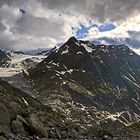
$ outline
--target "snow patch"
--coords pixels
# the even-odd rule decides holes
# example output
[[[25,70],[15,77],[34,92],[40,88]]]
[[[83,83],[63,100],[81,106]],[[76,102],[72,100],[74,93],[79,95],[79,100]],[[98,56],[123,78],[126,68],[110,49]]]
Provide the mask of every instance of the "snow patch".
[[[66,46],[66,50],[61,53],[61,55],[66,54],[70,51],[68,51],[69,46],[66,45],[65,48]]]
[[[55,75],[59,76],[61,75],[57,74]]]
[[[138,85],[134,82],[130,80],[127,76],[123,75],[123,77],[132,83],[137,87],[140,88],[140,86]]]
[[[83,56],[83,53],[81,52],[77,52],[77,54],[82,54]]]
[[[85,48],[88,53],[92,53],[93,49],[85,44],[82,43],[81,45]]]
[[[135,54],[133,53],[132,51],[130,54],[131,56]]]
[[[103,63],[102,59],[101,61],[100,59],[100,63]]]
[[[84,73],[87,71],[83,70],[81,71]]]
[[[63,84],[65,85],[66,83],[64,80]]]
[[[111,114],[106,117],[106,119],[111,119],[113,121],[119,120],[117,119],[122,115],[122,111],[121,113],[117,112],[116,114]]]
[[[53,60],[51,60],[48,64],[54,63],[53,62]]]
[[[22,97],[22,98],[24,102],[27,106],[29,105],[27,101]]]
[[[74,43],[78,46],[80,46],[80,44],[78,42]]]
[[[60,72],[63,76],[65,73],[70,73],[70,75],[73,71],[73,69],[69,69],[71,70],[64,71],[60,71]]]
[[[63,65],[66,70],[68,68],[64,65]]]
[[[52,64],[59,67],[59,63],[57,63],[57,64],[53,62]]]
[[[50,66],[46,66],[46,68],[50,69],[51,67]]]
[[[25,68],[23,71],[28,77],[29,73]]]
[[[52,76],[51,79],[55,78],[55,76]]]

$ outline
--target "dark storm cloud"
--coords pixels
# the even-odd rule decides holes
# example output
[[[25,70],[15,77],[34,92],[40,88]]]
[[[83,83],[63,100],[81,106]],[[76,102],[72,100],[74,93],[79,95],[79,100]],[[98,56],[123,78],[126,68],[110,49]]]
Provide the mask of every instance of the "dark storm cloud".
[[[4,23],[0,22],[0,31],[3,31],[7,28],[2,24]]]
[[[140,12],[140,0],[39,0],[42,2],[43,6],[47,6],[47,8],[59,10],[65,12],[77,12],[83,14],[88,15],[97,20],[103,22],[107,20],[124,20],[135,13],[136,13]]]
[[[1,31],[0,33],[0,49],[8,49],[16,43],[15,41],[11,40],[12,39],[2,33]]]
[[[21,5],[22,3],[28,1],[26,0],[0,0],[0,6],[4,5],[5,4],[10,5],[8,6],[15,5]]]
[[[134,12],[136,14],[140,12],[140,0],[36,0],[41,2],[43,6],[47,7],[48,9],[57,10],[58,10],[63,13],[74,13],[87,15],[101,22],[103,22],[107,20],[120,20],[118,21],[124,20],[129,17],[133,16]],[[0,5],[6,4],[11,5],[22,5],[22,3],[25,3],[31,0],[0,0]]]

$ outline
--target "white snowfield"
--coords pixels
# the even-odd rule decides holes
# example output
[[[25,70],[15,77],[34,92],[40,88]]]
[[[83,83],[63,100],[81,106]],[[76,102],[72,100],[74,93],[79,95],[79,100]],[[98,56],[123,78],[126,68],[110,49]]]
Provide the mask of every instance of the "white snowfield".
[[[0,76],[3,80],[7,81],[7,82],[23,91],[32,96],[35,97],[37,96],[37,92],[35,91],[31,85],[32,84],[28,81],[26,79],[23,75],[23,70],[26,74],[27,70],[27,66],[29,62],[30,64],[28,65],[34,66],[38,63],[42,61],[45,57],[46,56],[35,56],[19,54],[12,54],[11,57],[12,60],[10,66],[7,68],[1,67],[0,70]],[[28,61],[25,60],[30,60]],[[34,64],[31,64],[32,63]]]
[[[19,54],[21,55],[15,54],[14,55],[12,54],[11,58],[12,60],[10,66],[7,68],[4,67],[0,68],[0,77],[9,77],[14,76],[22,72],[25,68],[26,63],[24,61],[28,59],[33,60],[30,62],[34,63],[38,63],[42,61],[45,57],[46,56],[37,56],[27,55]],[[28,62],[27,63],[28,65]]]
[[[85,48],[88,53],[92,53],[93,49],[93,48],[90,47],[85,44],[82,43],[81,45]]]

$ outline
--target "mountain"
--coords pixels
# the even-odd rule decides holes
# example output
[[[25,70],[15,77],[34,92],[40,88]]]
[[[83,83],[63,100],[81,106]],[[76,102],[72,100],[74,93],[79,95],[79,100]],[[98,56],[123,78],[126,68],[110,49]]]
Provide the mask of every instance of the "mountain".
[[[4,50],[0,50],[0,67],[8,67],[9,63],[10,65],[11,59],[10,58],[10,54],[8,53]]]
[[[0,67],[0,77],[6,81],[0,80],[0,139],[15,139],[32,140],[39,139],[41,140],[50,138],[51,139],[93,139],[98,140],[105,139],[103,140],[122,139],[122,140],[129,139],[133,139],[140,140],[139,125],[140,116],[139,112],[140,76],[140,56],[139,56],[125,45],[94,45],[87,41],[78,40],[72,36],[67,42],[60,47],[53,49],[45,56],[37,56],[26,55],[22,53],[6,52],[5,53],[11,60],[10,64],[6,67]]]
[[[60,112],[71,120],[76,124],[78,124],[83,127],[87,130],[94,126],[98,126],[109,129],[113,130],[120,129],[140,119],[139,111],[140,109],[139,99],[140,91],[140,56],[124,45],[98,45],[96,46],[87,41],[78,40],[72,36],[66,43],[59,48],[50,53],[46,58],[33,69],[29,71],[29,75],[28,77],[32,83],[34,87],[39,93],[38,98],[43,104],[49,104],[56,112]]]
[[[106,45],[119,45],[124,44],[130,47],[131,47],[132,51],[133,50],[138,54],[140,54],[139,51],[138,47],[139,49],[139,41],[136,39],[132,39],[129,37],[100,37],[95,39],[90,39],[90,42],[97,45],[105,44]]]

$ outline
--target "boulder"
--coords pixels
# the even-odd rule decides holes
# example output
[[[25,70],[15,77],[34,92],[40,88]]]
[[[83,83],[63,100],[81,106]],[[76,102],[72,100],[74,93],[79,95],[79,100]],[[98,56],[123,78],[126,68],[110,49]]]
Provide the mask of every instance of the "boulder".
[[[13,120],[11,123],[11,128],[13,133],[15,134],[19,134],[21,136],[25,136],[26,134],[24,127],[22,123],[23,122],[21,122],[17,120]]]
[[[17,121],[19,121],[25,125],[28,126],[28,124],[26,120],[21,116],[17,115],[16,118]]]
[[[46,129],[41,121],[35,114],[31,114],[29,120],[29,126],[33,134],[38,135],[42,138],[48,138],[48,133],[47,129]]]

